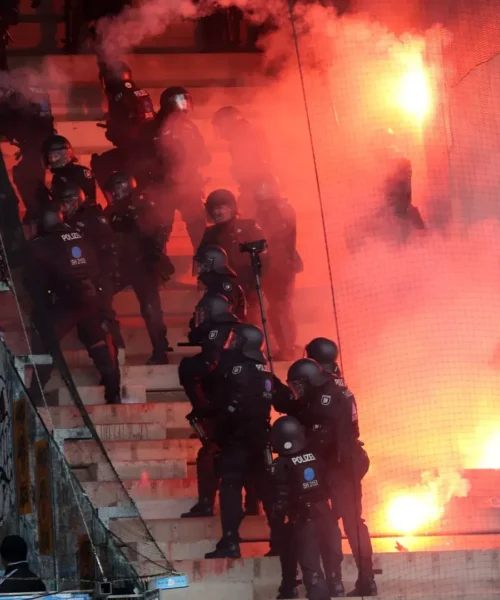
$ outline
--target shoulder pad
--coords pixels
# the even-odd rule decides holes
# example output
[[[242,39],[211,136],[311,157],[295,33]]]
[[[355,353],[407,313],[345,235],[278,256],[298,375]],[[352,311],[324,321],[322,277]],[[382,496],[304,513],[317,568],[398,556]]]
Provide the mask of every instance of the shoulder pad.
[[[233,375],[237,375],[241,373],[243,368],[243,366],[241,365],[234,365],[232,369],[232,373]]]
[[[208,337],[209,340],[213,340],[217,338],[219,333],[218,329],[214,329],[209,332]]]

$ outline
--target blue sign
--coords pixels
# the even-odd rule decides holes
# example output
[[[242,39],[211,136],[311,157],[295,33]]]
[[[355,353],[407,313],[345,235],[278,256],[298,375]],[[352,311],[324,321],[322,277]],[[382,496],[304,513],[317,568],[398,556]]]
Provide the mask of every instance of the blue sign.
[[[271,380],[269,379],[268,378],[265,382],[265,389],[267,392],[271,392],[272,390],[273,385]]]
[[[71,251],[72,255],[75,259],[77,259],[81,258],[82,254],[82,252],[81,248],[77,246],[73,246]]]
[[[157,578],[155,584],[156,584],[155,588],[160,590],[169,589],[184,588],[189,586],[188,577],[184,574],[178,574],[176,575],[171,575],[167,577]]]
[[[304,470],[304,479],[309,482],[312,481],[315,477],[315,472],[313,468],[312,468],[309,467]]]
[[[8,596],[4,596],[0,594],[0,598],[6,598],[8,597],[14,600],[36,600],[36,598],[43,598],[43,600],[90,600],[90,595],[82,593],[64,593],[50,595],[46,595],[43,593],[34,593],[28,596],[24,596],[21,594],[15,596],[11,594]]]

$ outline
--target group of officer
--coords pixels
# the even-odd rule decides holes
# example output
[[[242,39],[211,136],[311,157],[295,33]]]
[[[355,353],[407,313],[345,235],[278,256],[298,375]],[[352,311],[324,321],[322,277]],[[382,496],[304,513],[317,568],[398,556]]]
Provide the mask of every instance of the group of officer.
[[[269,522],[271,536],[269,556],[279,555],[282,567],[282,581],[277,598],[297,598],[297,564],[300,568],[309,599],[318,600],[346,596],[342,580],[342,541],[338,522],[341,517],[359,572],[355,588],[348,596],[376,596],[370,536],[362,515],[362,480],[369,468],[369,459],[359,438],[358,414],[354,396],[346,385],[337,363],[338,348],[332,340],[317,337],[306,346],[306,357],[296,361],[289,367],[286,386],[274,375],[264,351],[264,334],[260,328],[246,321],[243,290],[235,284],[235,275],[228,265],[227,256],[219,247],[207,247],[194,258],[200,281],[207,289],[196,307],[190,323],[189,342],[200,347],[199,354],[182,359],[178,375],[193,408],[187,417],[202,443],[197,457],[198,501],[182,518],[213,516],[216,493],[218,489],[222,535],[214,550],[206,554],[205,558],[240,558],[239,526],[244,516],[257,514],[260,500]],[[277,411],[285,414],[271,426],[271,410]]]

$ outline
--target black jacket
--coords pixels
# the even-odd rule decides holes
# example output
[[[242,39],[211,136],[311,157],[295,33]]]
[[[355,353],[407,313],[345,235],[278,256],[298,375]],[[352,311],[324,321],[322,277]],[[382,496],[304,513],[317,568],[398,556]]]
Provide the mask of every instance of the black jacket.
[[[54,170],[51,187],[55,189],[62,184],[66,182],[72,182],[79,186],[84,192],[87,206],[96,204],[96,181],[92,173],[88,168],[73,161],[63,167]]]
[[[7,566],[4,576],[0,578],[0,594],[18,594],[40,592],[46,592],[46,587],[40,578],[30,570],[26,561]]]

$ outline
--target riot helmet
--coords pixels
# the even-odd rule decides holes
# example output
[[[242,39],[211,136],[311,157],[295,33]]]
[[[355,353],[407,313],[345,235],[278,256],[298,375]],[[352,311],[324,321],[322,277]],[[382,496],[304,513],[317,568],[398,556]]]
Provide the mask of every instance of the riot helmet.
[[[187,113],[193,111],[193,104],[191,94],[184,88],[180,86],[171,86],[163,91],[160,97],[160,108],[163,114],[169,114],[172,112],[180,112]]]
[[[335,369],[338,356],[338,346],[334,341],[323,337],[314,338],[314,339],[305,346],[305,351],[306,357],[314,360],[322,366],[327,371],[331,372]]]
[[[49,206],[42,212],[40,220],[40,231],[43,233],[49,232],[54,229],[58,228],[64,221],[63,214],[60,204],[57,202],[51,202]]]
[[[281,197],[281,192],[279,180],[275,177],[271,175],[268,175],[259,180],[256,184],[254,193],[255,197],[258,202],[265,202],[269,200],[275,200]]]
[[[206,246],[199,249],[193,259],[193,275],[198,277],[208,273],[214,273],[236,277],[234,270],[229,267],[227,254],[225,250],[218,246]]]
[[[69,219],[73,217],[85,201],[85,193],[77,184],[71,181],[64,181],[60,180],[52,187],[52,193],[53,199],[59,203],[61,207],[61,210],[65,219]]]
[[[313,388],[321,386],[329,380],[330,375],[322,369],[320,365],[315,360],[308,358],[303,358],[294,362],[289,368],[287,376],[287,383],[296,400],[303,397]]]
[[[272,427],[270,436],[272,448],[278,455],[283,456],[293,455],[302,451],[306,445],[306,438],[305,429],[297,419],[291,416],[283,416],[276,420]]]
[[[102,87],[105,89],[111,86],[121,83],[130,82],[132,78],[132,73],[130,68],[125,62],[119,62],[113,65],[107,65],[103,63],[100,63],[99,68],[99,77]]]
[[[103,188],[109,203],[112,204],[116,202],[119,203],[126,201],[132,196],[137,187],[137,183],[134,177],[123,172],[114,172],[107,180]]]
[[[208,196],[205,203],[205,210],[210,220],[216,224],[227,222],[233,219],[237,214],[237,206],[236,199],[233,193],[226,189],[218,189],[211,192]]]
[[[212,119],[212,124],[215,134],[219,137],[226,140],[231,138],[236,124],[243,119],[243,117],[239,110],[232,106],[225,106],[216,111]]]
[[[225,297],[219,294],[206,293],[195,307],[195,328],[196,328],[204,324],[230,322],[239,322],[236,316],[231,312],[231,308],[229,303]]]
[[[239,351],[246,357],[261,363],[265,363],[266,359],[262,351],[264,343],[264,336],[262,330],[255,326],[250,324],[238,324],[231,332],[224,346],[225,350]]]
[[[74,160],[74,154],[72,146],[68,139],[60,135],[52,135],[44,141],[42,148],[42,154],[45,166],[52,171],[62,168]]]

